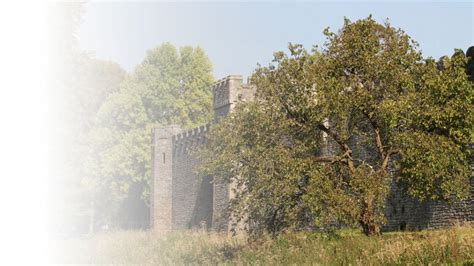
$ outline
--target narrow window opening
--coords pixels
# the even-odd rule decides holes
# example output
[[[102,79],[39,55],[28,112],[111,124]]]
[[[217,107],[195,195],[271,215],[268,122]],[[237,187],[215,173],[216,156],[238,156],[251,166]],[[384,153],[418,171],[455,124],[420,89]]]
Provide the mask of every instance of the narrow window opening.
[[[405,213],[405,209],[404,205],[402,205],[401,212],[403,215]]]
[[[163,163],[164,165],[166,161],[166,157],[164,151],[162,155],[163,159]]]

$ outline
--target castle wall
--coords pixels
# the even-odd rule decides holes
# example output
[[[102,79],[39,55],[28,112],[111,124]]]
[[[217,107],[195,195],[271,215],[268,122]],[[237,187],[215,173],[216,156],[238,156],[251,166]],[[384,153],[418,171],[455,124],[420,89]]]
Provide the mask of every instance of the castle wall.
[[[212,222],[212,204],[213,191],[211,181],[209,177],[202,177],[197,174],[197,167],[199,162],[195,153],[205,142],[206,135],[209,129],[209,124],[173,136],[173,162],[173,186],[172,205],[173,229],[187,229],[196,227],[200,227],[203,223],[210,226]]]
[[[391,193],[387,202],[385,214],[387,218],[387,223],[384,227],[384,230],[415,230],[429,228],[439,228],[453,225],[457,223],[474,222],[474,179],[471,177],[470,186],[470,196],[465,200],[461,201],[457,201],[451,204],[440,201],[429,201],[421,202],[409,197],[403,190],[394,183],[391,185]]]
[[[230,197],[229,192],[230,187],[228,183],[223,183],[215,182],[214,185],[213,211],[213,228],[219,231],[228,231],[228,220],[226,214],[226,209],[227,209]]]

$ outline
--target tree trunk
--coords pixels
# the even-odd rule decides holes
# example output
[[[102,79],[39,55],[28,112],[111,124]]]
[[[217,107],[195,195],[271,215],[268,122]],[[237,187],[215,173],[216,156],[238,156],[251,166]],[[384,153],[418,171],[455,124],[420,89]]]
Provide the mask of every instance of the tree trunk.
[[[368,236],[380,235],[380,226],[378,222],[377,224],[376,217],[376,212],[374,203],[374,199],[372,195],[367,195],[364,200],[361,212],[361,216],[359,222],[361,224],[363,231],[364,234]]]
[[[363,231],[363,233],[367,236],[371,236],[380,235],[380,226],[376,223],[363,223],[361,222],[362,227]]]

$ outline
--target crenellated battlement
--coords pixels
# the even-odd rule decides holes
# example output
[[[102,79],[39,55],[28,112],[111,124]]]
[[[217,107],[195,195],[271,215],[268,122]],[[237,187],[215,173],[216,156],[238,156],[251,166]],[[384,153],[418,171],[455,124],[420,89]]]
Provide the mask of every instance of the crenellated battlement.
[[[213,89],[219,88],[226,85],[231,80],[239,80],[241,82],[243,79],[241,75],[229,75],[216,81],[213,85]]]
[[[191,138],[199,137],[209,131],[210,127],[210,126],[209,122],[208,124],[198,127],[192,129],[186,130],[173,136],[172,135],[173,141],[177,142]]]
[[[187,130],[172,136],[172,140],[174,152],[174,156],[179,156],[185,153],[189,147],[193,149],[200,145],[205,143],[207,134],[210,130],[211,124],[208,124],[195,128]]]

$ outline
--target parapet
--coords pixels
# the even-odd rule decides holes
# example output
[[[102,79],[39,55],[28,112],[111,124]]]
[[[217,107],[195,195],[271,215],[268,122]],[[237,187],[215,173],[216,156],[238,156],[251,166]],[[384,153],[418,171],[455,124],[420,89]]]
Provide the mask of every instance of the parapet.
[[[168,126],[161,127],[157,128],[154,128],[153,131],[154,138],[159,139],[163,139],[168,138],[180,132],[181,130],[180,126],[176,125],[170,125]]]
[[[244,78],[240,75],[229,75],[225,77],[220,79],[214,83],[212,87],[215,89],[224,86],[231,80],[235,80],[239,82],[240,83],[242,83],[243,79]]]
[[[195,147],[205,143],[207,134],[210,130],[211,124],[208,124],[192,129],[187,130],[172,136],[174,150],[177,157],[184,152],[188,150],[188,148],[195,148]]]

